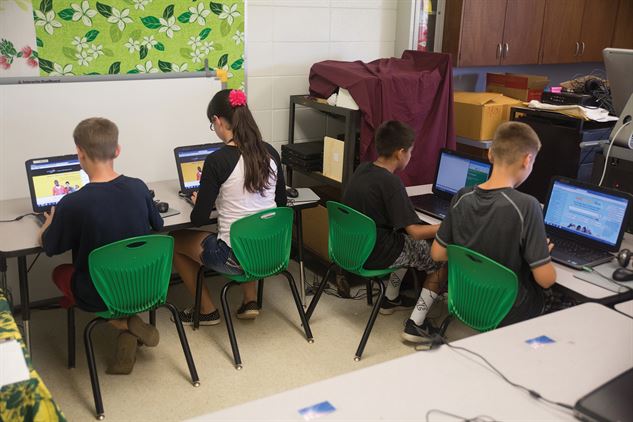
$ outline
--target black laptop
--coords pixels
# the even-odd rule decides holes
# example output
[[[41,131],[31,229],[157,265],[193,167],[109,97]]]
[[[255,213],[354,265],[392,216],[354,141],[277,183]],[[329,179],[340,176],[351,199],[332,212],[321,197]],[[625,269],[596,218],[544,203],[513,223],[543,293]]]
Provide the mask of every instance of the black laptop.
[[[563,177],[557,176],[552,181],[544,207],[544,219],[547,234],[555,245],[551,255],[553,260],[576,269],[595,266],[613,260],[613,253],[619,250],[633,199],[628,193],[609,189]]]
[[[203,167],[206,157],[223,147],[224,143],[211,143],[209,144],[204,144],[178,147],[174,149],[174,153],[180,184],[180,194],[188,198],[193,192],[198,190]]]
[[[488,180],[492,167],[488,161],[462,153],[446,149],[441,149],[439,157],[435,177],[432,189],[433,193],[410,197],[411,200],[416,210],[442,220],[446,217],[452,197],[461,189],[468,186],[478,185]]]
[[[633,405],[631,399],[631,394],[633,391],[633,367],[578,400],[574,407],[574,415],[579,419],[590,422],[600,422],[633,421]]]

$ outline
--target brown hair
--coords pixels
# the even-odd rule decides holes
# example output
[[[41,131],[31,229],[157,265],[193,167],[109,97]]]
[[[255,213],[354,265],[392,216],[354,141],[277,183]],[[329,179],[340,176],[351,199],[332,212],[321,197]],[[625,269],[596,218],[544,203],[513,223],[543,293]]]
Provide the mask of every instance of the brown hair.
[[[81,121],[76,127],[73,133],[74,143],[83,150],[90,159],[97,161],[107,161],[115,158],[118,144],[118,128],[113,122],[105,118],[93,117]]]
[[[384,122],[380,125],[376,131],[375,138],[375,145],[378,155],[382,157],[391,157],[393,153],[401,149],[407,150],[413,145],[415,138],[415,133],[412,128],[408,125],[399,121],[393,120]]]
[[[261,194],[270,187],[270,176],[274,173],[271,164],[271,156],[267,150],[257,125],[251,112],[246,104],[233,107],[229,101],[230,89],[225,89],[216,93],[210,102],[207,109],[207,118],[212,122],[213,116],[224,118],[229,124],[234,135],[233,140],[241,152],[244,162],[245,175],[244,188],[249,192],[253,193],[257,192]]]
[[[503,122],[496,130],[491,147],[491,152],[495,162],[499,162],[510,165],[515,163],[520,160],[527,154],[537,154],[541,147],[541,143],[538,136],[532,128],[526,124],[518,122]]]

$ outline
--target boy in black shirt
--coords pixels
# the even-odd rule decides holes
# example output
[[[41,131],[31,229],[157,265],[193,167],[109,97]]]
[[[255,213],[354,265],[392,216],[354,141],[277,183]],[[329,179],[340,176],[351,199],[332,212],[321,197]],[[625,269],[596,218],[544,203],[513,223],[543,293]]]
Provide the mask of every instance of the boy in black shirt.
[[[481,185],[462,189],[454,197],[448,214],[442,223],[432,247],[431,256],[438,261],[448,260],[446,248],[450,243],[466,247],[482,254],[509,268],[517,275],[519,283],[518,294],[514,305],[500,325],[506,325],[534,317],[550,310],[553,296],[547,289],[555,283],[556,273],[550,258],[550,252],[553,246],[546,237],[541,206],[536,198],[515,190],[531,173],[533,164],[541,145],[537,135],[528,125],[516,122],[506,122],[498,127],[488,154],[490,160],[494,165],[490,179]],[[414,332],[410,339],[416,340]]]
[[[107,308],[92,282],[89,271],[88,256],[92,250],[116,241],[149,233],[150,229],[159,230],[163,228],[163,221],[154,204],[148,189],[141,180],[117,174],[113,168],[113,161],[120,153],[118,142],[118,129],[113,122],[102,118],[92,118],[82,121],[75,129],[73,135],[81,167],[87,174],[90,180],[82,189],[64,196],[54,208],[48,213],[40,234],[41,245],[48,256],[60,254],[72,249],[73,264],[62,264],[53,270],[53,281],[64,294],[62,305],[66,307],[75,305],[84,310],[92,312],[106,312]],[[126,319],[108,321],[121,331],[118,340],[116,358],[106,371],[112,374],[127,374],[132,371],[135,360],[138,339],[147,346],[158,345],[159,334],[155,327],[145,323],[137,316]]]
[[[438,271],[441,267],[430,258],[430,246],[428,241],[434,237],[440,225],[423,225],[418,217],[401,181],[394,173],[405,168],[409,162],[415,136],[413,130],[405,124],[397,121],[389,121],[382,124],[376,132],[375,145],[379,156],[375,162],[361,164],[356,170],[350,180],[343,197],[343,202],[374,220],[377,230],[376,244],[364,266],[367,269],[402,268],[391,275],[380,310],[381,314],[391,314],[397,310],[411,309],[415,306],[412,316],[421,328],[428,311],[446,279],[445,271]],[[401,280],[408,266],[428,273],[418,302],[399,294]]]

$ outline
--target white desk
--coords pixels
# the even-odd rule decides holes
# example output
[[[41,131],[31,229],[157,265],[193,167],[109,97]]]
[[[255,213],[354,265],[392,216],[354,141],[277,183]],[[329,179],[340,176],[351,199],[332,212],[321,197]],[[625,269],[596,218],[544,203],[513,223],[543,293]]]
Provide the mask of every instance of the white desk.
[[[196,418],[195,421],[302,421],[297,410],[327,400],[336,408],[335,412],[318,419],[323,421],[360,420],[408,420],[423,421],[425,413],[431,409],[439,409],[467,417],[485,414],[497,420],[575,420],[570,413],[544,404],[508,384],[486,367],[475,356],[443,346],[437,350],[417,353],[283,393]],[[633,320],[599,304],[588,303],[458,341],[454,345],[467,348],[483,355],[512,381],[533,389],[547,398],[572,405],[581,397],[603,383],[633,366]],[[554,343],[534,349],[524,341],[542,335],[552,338]],[[438,414],[432,414],[429,421],[454,420]],[[608,336],[604,329],[617,334]]]
[[[611,291],[574,277],[577,271],[571,268],[555,263],[554,264],[557,274],[557,283],[591,300],[600,300],[616,296],[618,293]],[[411,196],[426,194],[431,192],[431,185],[421,185],[407,188],[407,193]],[[621,248],[633,249],[633,236],[625,232]],[[430,224],[439,224],[441,221],[425,214],[417,212],[422,220]]]
[[[633,318],[633,300],[628,300],[630,301],[623,302],[615,305],[615,309],[620,312],[628,316]]]

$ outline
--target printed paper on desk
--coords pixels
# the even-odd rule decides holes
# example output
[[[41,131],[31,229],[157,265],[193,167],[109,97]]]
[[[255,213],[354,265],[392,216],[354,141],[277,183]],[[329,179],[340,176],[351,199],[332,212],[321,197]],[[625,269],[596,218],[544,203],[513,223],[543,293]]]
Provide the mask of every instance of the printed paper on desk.
[[[322,416],[326,415],[335,411],[337,409],[328,401],[323,401],[323,402],[301,409],[298,412],[303,416],[304,420],[308,421],[316,419]]]
[[[18,341],[14,340],[10,340],[0,342],[0,389],[6,385],[28,380],[30,377],[28,368],[25,361],[22,349]]]

